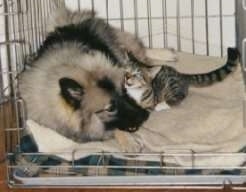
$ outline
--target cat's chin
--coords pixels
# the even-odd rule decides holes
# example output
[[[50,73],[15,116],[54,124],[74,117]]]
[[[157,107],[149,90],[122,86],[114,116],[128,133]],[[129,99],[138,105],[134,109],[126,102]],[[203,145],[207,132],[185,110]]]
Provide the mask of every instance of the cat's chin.
[[[142,86],[136,85],[132,85],[130,86],[126,84],[123,86],[127,89],[138,89],[142,88]]]
[[[143,87],[137,86],[132,86],[128,87],[124,87],[127,89],[141,89]]]

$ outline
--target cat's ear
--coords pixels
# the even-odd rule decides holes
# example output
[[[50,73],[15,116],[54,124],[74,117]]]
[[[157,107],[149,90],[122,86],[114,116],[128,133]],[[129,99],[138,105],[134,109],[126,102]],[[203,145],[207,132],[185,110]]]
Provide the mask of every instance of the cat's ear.
[[[77,109],[80,107],[80,103],[83,97],[84,93],[84,88],[76,81],[72,79],[64,77],[59,80],[60,91],[61,95],[65,100],[68,103],[73,107],[76,109]]]
[[[154,66],[150,68],[148,68],[149,77],[150,76],[152,78],[154,78],[161,69],[162,66]]]

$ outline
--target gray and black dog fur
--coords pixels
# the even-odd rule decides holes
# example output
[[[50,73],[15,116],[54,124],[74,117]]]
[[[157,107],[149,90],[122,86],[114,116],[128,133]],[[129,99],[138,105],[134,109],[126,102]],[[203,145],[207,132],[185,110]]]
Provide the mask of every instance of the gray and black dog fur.
[[[110,137],[113,129],[117,128],[128,131],[134,131],[149,117],[149,112],[137,105],[133,99],[129,98],[122,87],[122,80],[124,77],[124,67],[129,63],[128,58],[126,53],[134,50],[126,50],[127,44],[122,44],[123,40],[118,40],[121,35],[119,31],[113,28],[101,19],[96,17],[94,13],[89,11],[79,12],[71,12],[65,9],[61,9],[52,17],[51,30],[46,39],[38,51],[30,69],[25,71],[20,77],[20,87],[21,95],[26,102],[28,113],[28,117],[45,126],[55,130],[61,134],[77,142],[84,142],[94,140],[101,140]],[[138,49],[136,57],[140,57],[145,51],[140,43],[136,40],[134,36],[129,35],[129,37],[125,37],[135,42]]]

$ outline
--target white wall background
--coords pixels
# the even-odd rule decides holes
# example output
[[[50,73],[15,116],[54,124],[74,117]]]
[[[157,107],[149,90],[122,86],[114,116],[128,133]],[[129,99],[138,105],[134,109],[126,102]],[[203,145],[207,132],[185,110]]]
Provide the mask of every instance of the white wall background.
[[[178,0],[166,0],[166,4],[167,9],[166,13],[167,17],[167,42],[164,41],[165,36],[163,34],[163,13],[165,13],[162,8],[162,4],[165,0],[88,0],[65,0],[68,7],[74,10],[81,8],[87,8],[91,9],[93,6],[100,16],[107,17],[107,8],[108,10],[108,15],[111,20],[109,22],[114,25],[119,27],[123,26],[125,30],[135,33],[138,33],[139,37],[144,41],[146,46],[161,47],[167,46],[168,47],[178,48],[179,39],[177,36],[178,32],[177,27],[177,4]],[[235,11],[235,0],[222,0],[222,7],[223,11],[222,24],[223,34],[220,36],[220,0],[207,0],[208,4],[208,33],[209,55],[215,56],[226,55],[226,47],[235,45],[235,21],[234,17]],[[194,13],[195,17],[194,22],[194,26],[195,54],[199,54],[206,55],[207,53],[205,8],[205,0],[194,0]],[[180,45],[181,51],[189,52],[193,52],[192,39],[191,10],[191,6],[192,0],[179,0],[180,6]],[[148,2],[150,3],[151,19],[151,26],[149,31],[148,20],[148,10],[147,6]],[[134,21],[134,1],[137,5],[136,9],[137,11],[137,22]],[[149,42],[148,35],[150,31],[152,34],[152,42]],[[123,14],[124,20],[123,24],[121,23],[120,18]],[[221,53],[221,39],[222,38],[223,50]],[[120,10],[121,2],[123,6],[122,14]],[[108,3],[108,8],[107,7],[107,1]]]

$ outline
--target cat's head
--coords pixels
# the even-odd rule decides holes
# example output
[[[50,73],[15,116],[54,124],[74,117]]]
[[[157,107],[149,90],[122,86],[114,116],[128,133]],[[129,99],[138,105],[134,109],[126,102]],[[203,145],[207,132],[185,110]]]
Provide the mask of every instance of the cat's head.
[[[144,87],[148,85],[149,81],[149,80],[144,72],[145,71],[143,71],[139,69],[133,69],[129,70],[129,69],[125,71],[124,80],[124,87],[127,89],[135,89]]]

